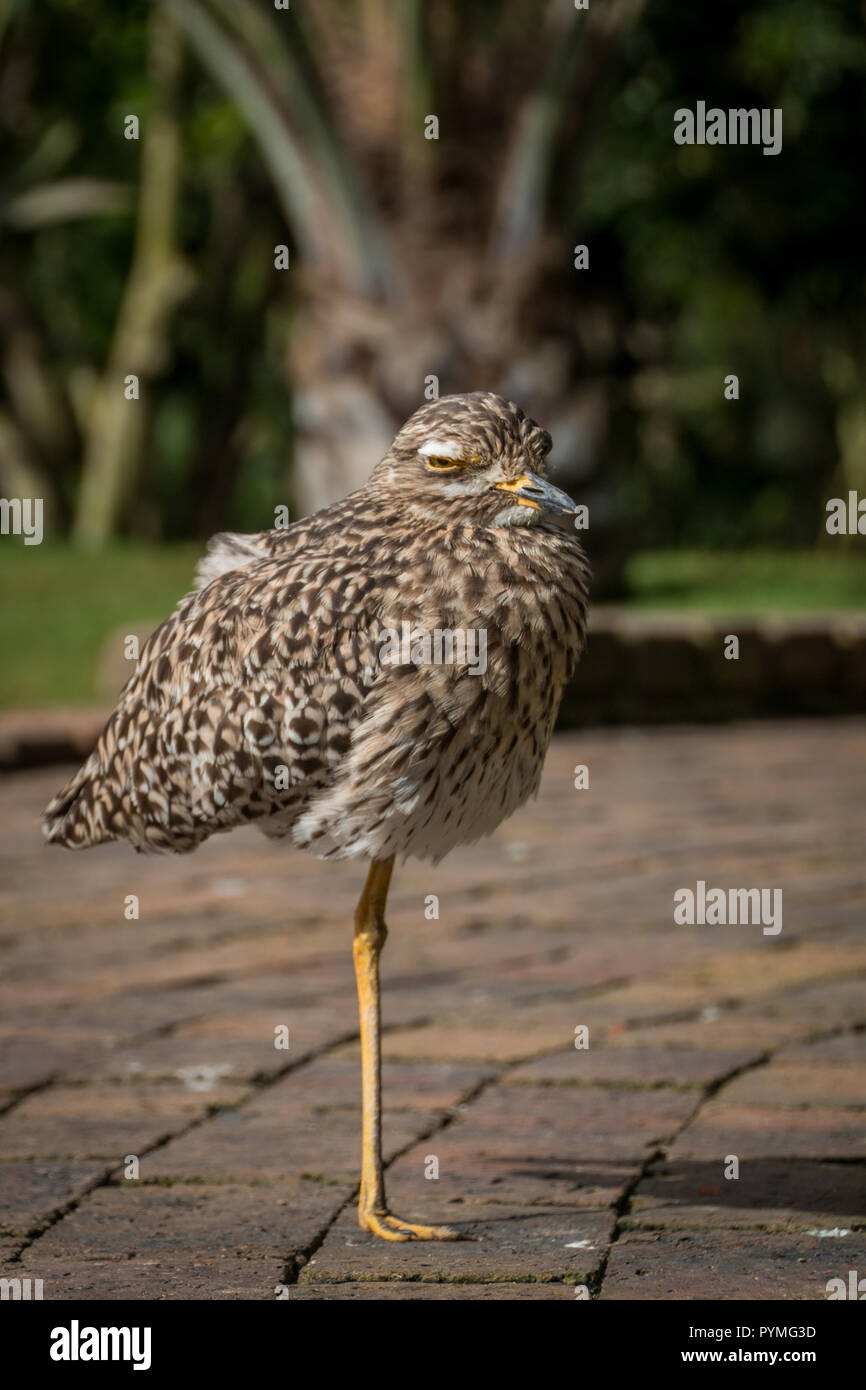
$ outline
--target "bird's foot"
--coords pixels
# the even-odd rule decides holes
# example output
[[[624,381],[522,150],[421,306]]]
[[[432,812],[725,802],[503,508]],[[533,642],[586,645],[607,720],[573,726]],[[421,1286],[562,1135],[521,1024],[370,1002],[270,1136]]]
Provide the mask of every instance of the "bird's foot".
[[[460,1233],[449,1227],[426,1226],[406,1221],[383,1210],[376,1211],[359,1211],[359,1223],[362,1229],[389,1241],[401,1242],[411,1240],[455,1240],[462,1239]]]

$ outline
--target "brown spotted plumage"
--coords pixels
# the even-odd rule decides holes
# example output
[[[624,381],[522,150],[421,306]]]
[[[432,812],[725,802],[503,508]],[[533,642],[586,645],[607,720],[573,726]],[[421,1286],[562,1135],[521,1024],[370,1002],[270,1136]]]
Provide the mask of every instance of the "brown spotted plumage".
[[[268,835],[284,835],[319,855],[385,857],[395,853],[438,859],[455,845],[489,832],[535,791],[560,698],[584,639],[587,566],[573,531],[520,503],[496,524],[512,498],[492,485],[492,477],[541,473],[550,438],[512,404],[481,394],[441,399],[416,411],[361,491],[286,530],[215,538],[199,570],[199,585],[150,639],[90,759],[44,813],[46,838],[75,848],[123,838],[142,851],[188,851],[214,832],[255,820]],[[406,621],[423,632],[472,630],[486,634],[486,671],[468,675],[467,665],[382,663],[383,633],[404,631]],[[442,438],[479,462],[464,469],[432,471],[417,449]]]
[[[487,834],[536,791],[560,699],[584,643],[588,569],[568,514],[574,504],[543,478],[550,437],[516,406],[492,394],[476,393],[427,403],[410,418],[362,490],[285,530],[215,537],[199,569],[198,586],[153,635],[88,761],[45,810],[46,839],[77,849],[120,838],[142,851],[189,851],[213,833],[251,822],[323,857],[365,856],[374,862],[355,925],[364,1048],[365,1157],[360,1224],[392,1240],[427,1231],[386,1216],[378,1150],[378,1060],[370,1061],[378,1031],[378,954],[384,934],[384,897],[394,855],[438,860],[453,847]],[[389,634],[474,634],[474,643],[439,661],[422,644],[389,648]],[[365,1016],[375,986],[376,1012]]]

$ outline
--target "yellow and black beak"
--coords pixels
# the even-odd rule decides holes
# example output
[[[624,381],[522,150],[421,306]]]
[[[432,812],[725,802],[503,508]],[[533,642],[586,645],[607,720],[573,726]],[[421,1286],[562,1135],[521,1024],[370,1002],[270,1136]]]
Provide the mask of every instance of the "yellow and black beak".
[[[502,481],[496,484],[495,488],[511,493],[517,503],[547,513],[558,515],[575,513],[578,507],[567,494],[532,472],[527,472],[517,478]]]

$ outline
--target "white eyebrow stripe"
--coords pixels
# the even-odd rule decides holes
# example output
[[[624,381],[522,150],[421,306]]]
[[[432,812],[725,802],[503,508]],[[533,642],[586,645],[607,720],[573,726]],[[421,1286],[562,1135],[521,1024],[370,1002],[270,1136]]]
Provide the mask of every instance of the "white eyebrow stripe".
[[[442,457],[454,461],[461,461],[463,452],[463,447],[460,442],[452,438],[444,439],[432,438],[424,442],[418,450],[419,455],[426,457]]]

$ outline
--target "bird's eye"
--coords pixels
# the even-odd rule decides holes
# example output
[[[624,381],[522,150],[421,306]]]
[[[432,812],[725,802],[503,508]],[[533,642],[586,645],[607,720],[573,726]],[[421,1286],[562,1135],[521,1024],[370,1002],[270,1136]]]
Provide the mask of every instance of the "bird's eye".
[[[436,456],[427,456],[426,463],[428,467],[437,471],[452,471],[465,466],[464,462],[451,459],[446,457]]]

